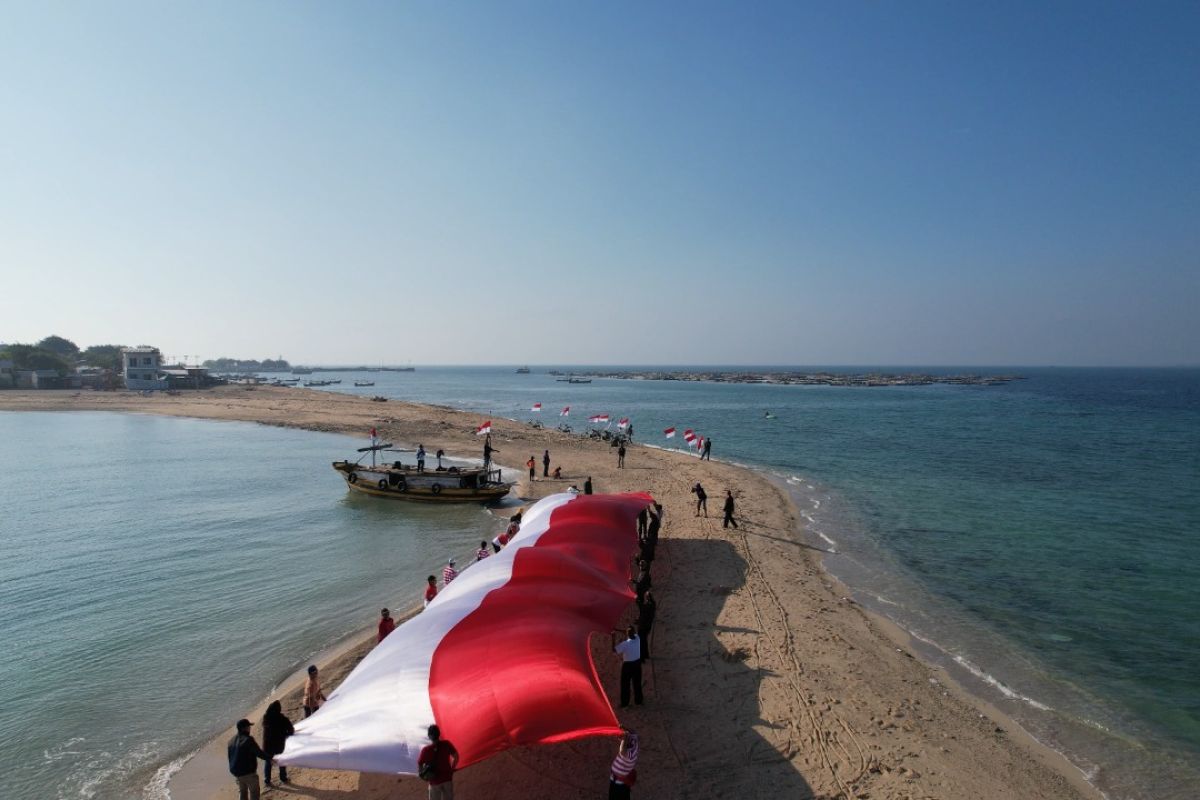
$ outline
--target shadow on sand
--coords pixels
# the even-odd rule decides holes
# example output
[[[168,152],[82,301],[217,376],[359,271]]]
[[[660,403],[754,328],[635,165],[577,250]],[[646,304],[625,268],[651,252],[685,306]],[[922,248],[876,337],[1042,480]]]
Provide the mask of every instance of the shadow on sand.
[[[747,565],[729,542],[715,539],[663,539],[652,572],[660,610],[651,638],[653,658],[645,664],[645,706],[617,710],[621,723],[641,734],[641,754],[633,797],[673,800],[716,798],[801,800],[814,797],[811,786],[784,753],[791,748],[797,724],[794,720],[764,720],[759,713],[760,684],[770,673],[749,665],[760,630],[721,623],[722,612],[746,579]],[[593,738],[546,746],[513,749],[460,772],[454,780],[457,797],[496,800],[564,800],[606,797],[608,769],[616,750],[615,738]],[[293,787],[279,787],[264,797],[333,800],[426,797],[425,785],[415,778],[346,773],[346,785],[324,789],[305,788],[304,770],[295,770]],[[618,665],[606,634],[592,636],[593,657],[604,687],[614,705],[618,692]],[[636,612],[632,604],[624,621],[631,621]]]

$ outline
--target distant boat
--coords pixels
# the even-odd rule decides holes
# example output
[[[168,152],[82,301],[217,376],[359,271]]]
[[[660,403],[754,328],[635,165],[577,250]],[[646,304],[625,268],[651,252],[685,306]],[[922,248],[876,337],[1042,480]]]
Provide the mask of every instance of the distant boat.
[[[531,370],[527,367],[522,367],[515,370],[516,374],[530,374]]]
[[[373,381],[355,381],[354,384],[355,387],[373,387],[376,383]]]
[[[295,367],[291,370],[291,374],[296,375],[305,375],[312,374],[313,370],[309,368]]]
[[[776,419],[775,415],[768,411],[764,413],[764,419]]]

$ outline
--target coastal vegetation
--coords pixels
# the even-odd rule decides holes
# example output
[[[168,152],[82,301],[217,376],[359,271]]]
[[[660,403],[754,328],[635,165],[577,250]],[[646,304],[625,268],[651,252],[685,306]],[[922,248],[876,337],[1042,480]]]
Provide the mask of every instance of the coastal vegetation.
[[[10,360],[14,370],[55,370],[62,376],[74,372],[77,366],[95,367],[119,372],[121,368],[121,351],[124,346],[111,344],[93,345],[81,350],[73,341],[57,335],[49,335],[35,344],[0,344],[0,360]]]

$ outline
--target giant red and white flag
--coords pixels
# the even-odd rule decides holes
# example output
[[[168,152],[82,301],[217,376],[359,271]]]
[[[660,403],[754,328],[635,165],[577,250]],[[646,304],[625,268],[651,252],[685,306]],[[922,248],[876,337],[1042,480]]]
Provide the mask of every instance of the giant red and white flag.
[[[557,742],[597,735],[617,735],[621,730],[592,663],[589,635],[610,630],[635,596],[629,585],[629,562],[637,547],[636,517],[653,500],[648,494],[590,495],[556,494],[544,499],[525,512],[521,529],[503,550],[467,568],[421,612],[397,628],[367,655],[312,717],[299,722],[277,762],[284,765],[394,774],[416,774],[419,751],[428,743],[426,728],[435,722],[459,752],[463,768],[513,747]]]
[[[491,421],[489,420],[478,426],[475,432],[477,436],[482,435],[489,434],[491,431]]]
[[[542,403],[538,402],[539,403],[534,403],[531,409],[532,412],[536,412],[540,413],[542,409]]]
[[[626,418],[621,418],[618,423],[618,428],[623,430],[629,426],[630,420],[627,416]]]
[[[665,438],[672,438],[676,435],[676,430],[674,427],[670,427],[664,430]]]
[[[610,418],[608,414],[597,414],[589,417],[589,423],[596,424],[602,423],[606,424],[610,422]]]
[[[564,417],[569,416],[570,406],[565,406],[560,412],[560,416]]]

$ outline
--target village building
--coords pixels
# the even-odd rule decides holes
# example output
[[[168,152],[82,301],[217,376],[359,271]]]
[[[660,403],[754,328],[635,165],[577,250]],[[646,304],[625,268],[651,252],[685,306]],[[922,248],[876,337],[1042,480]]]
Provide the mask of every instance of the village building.
[[[16,381],[13,369],[13,362],[10,360],[0,360],[0,389],[7,388],[15,388]]]
[[[164,390],[169,387],[168,381],[161,369],[162,356],[158,348],[143,346],[122,349],[122,364],[126,388],[137,391]]]

